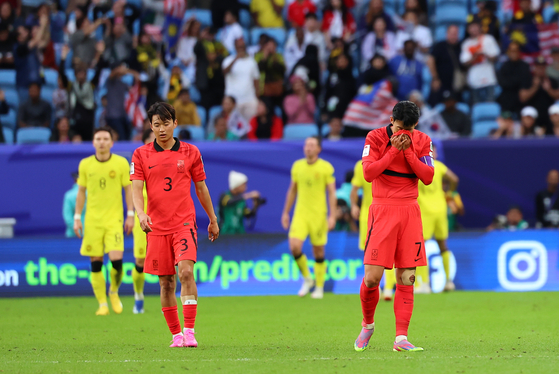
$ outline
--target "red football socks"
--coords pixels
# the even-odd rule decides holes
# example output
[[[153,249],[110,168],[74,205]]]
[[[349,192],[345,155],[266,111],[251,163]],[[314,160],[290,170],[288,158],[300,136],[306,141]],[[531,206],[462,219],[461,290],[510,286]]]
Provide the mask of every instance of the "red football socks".
[[[197,305],[195,304],[191,304],[189,305],[183,305],[184,327],[187,328],[193,329],[194,328],[197,311]]]
[[[181,333],[181,328],[178,314],[178,310],[177,306],[172,306],[174,307],[163,307],[162,310],[168,326],[171,333],[174,335]]]
[[[374,316],[377,305],[380,297],[379,288],[378,286],[371,288],[367,288],[363,280],[360,289],[360,295],[363,317],[363,327],[372,324],[374,321]]]
[[[413,310],[414,298],[414,285],[402,285],[396,284],[396,290],[394,300],[394,309],[396,324],[396,336],[403,335],[408,336],[408,329],[412,314]]]

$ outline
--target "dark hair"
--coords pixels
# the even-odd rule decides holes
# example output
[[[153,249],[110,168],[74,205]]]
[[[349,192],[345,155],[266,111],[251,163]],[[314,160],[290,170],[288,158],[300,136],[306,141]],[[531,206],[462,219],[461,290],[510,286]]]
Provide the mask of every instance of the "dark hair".
[[[314,135],[315,136],[311,136],[306,139],[315,139],[317,142],[320,148],[322,148],[322,140],[320,136]]]
[[[96,128],[93,133],[93,137],[94,135],[100,132],[107,132],[110,134],[111,140],[114,140],[113,130],[114,131],[111,127],[105,126],[101,126],[103,127]]]
[[[83,24],[83,23],[87,17],[85,14],[83,17],[79,18],[75,21],[76,25],[76,29],[79,30],[80,30]]]
[[[520,206],[518,205],[513,205],[509,207],[508,211],[514,210],[518,210],[522,215],[523,213],[523,212]]]
[[[343,0],[341,0],[341,4],[342,20],[345,24],[346,20],[346,16],[348,12],[348,9]],[[327,3],[326,7],[324,8],[324,12],[325,12],[329,11],[334,12],[334,9],[332,5],[332,0],[328,0]]]
[[[170,121],[174,122],[176,118],[175,113],[175,109],[170,104],[163,102],[157,102],[152,105],[149,109],[147,113],[150,123],[152,123],[152,119],[154,115],[158,115],[162,121]]]
[[[345,177],[345,183],[350,183],[354,176],[354,171],[355,170],[351,169],[347,171],[346,170]]]
[[[233,96],[227,95],[224,97],[230,99],[233,103],[234,104],[236,105],[236,100]]]
[[[31,88],[33,86],[37,86],[37,88],[41,89],[41,85],[37,82],[36,81],[29,83],[28,88]]]
[[[314,12],[310,12],[305,15],[305,19],[313,19],[318,20],[317,16]]]
[[[189,95],[190,95],[190,93],[188,89],[183,88],[179,91],[178,96],[180,96],[185,93]]]
[[[142,135],[142,142],[145,143],[145,142],[151,135],[153,131],[152,132],[151,128],[145,129]]]
[[[399,120],[403,122],[403,127],[409,129],[414,127],[418,122],[420,115],[420,111],[416,104],[410,101],[399,101],[394,107],[392,112],[392,116],[395,120]]]

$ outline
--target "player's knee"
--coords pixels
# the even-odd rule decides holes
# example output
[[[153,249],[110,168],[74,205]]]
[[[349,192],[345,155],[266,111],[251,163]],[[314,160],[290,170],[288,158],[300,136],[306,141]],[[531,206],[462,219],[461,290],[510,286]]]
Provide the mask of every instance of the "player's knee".
[[[364,282],[366,287],[369,288],[374,288],[378,286],[379,286],[382,277],[382,273],[380,276],[374,273],[366,273],[364,277]]]
[[[174,293],[175,291],[175,285],[174,276],[161,276],[159,279],[160,287],[162,292],[167,292]]]
[[[291,248],[291,251],[293,256],[295,260],[297,260],[303,256],[303,253],[301,249],[297,249]]]
[[[102,270],[103,265],[103,261],[92,261],[91,264],[91,271],[92,273],[101,272]]]
[[[135,266],[135,268],[138,273],[142,273],[144,272],[144,268],[143,266],[139,266],[137,263]]]
[[[401,280],[404,285],[408,285],[409,286],[414,284],[415,280],[415,269],[405,269],[402,274],[401,276]]]
[[[121,259],[119,260],[111,260],[112,268],[119,272],[122,271],[123,264],[123,260]]]
[[[135,265],[143,268],[145,263],[145,258],[136,258],[135,264],[137,264]]]
[[[181,283],[187,283],[194,280],[193,270],[191,267],[187,267],[185,268],[180,270],[179,273],[179,279]]]

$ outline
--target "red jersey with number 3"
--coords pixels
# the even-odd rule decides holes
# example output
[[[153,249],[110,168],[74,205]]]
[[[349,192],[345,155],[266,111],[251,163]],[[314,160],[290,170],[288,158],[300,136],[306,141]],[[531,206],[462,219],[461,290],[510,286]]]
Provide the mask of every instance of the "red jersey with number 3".
[[[195,183],[206,179],[203,162],[200,152],[196,146],[182,142],[175,138],[176,142],[172,149],[164,150],[155,141],[139,148],[134,151],[130,168],[130,180],[141,180],[145,182],[148,200],[146,213],[151,219],[153,223],[151,227],[153,231],[150,235],[167,235],[189,227],[196,227],[195,218],[195,208],[190,194],[191,188],[191,180]]]

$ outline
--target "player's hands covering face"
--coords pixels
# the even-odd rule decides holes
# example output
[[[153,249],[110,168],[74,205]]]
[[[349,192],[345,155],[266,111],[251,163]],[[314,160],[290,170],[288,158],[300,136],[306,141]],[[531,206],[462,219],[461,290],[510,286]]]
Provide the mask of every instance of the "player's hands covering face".
[[[391,139],[391,143],[396,149],[400,151],[404,151],[410,147],[411,145],[411,140],[409,136],[405,134],[399,134],[401,135],[392,136]]]

